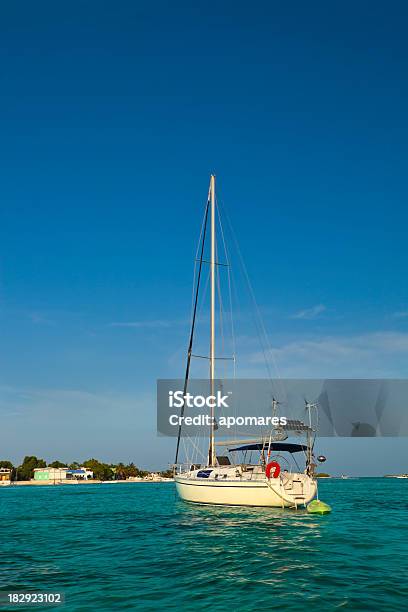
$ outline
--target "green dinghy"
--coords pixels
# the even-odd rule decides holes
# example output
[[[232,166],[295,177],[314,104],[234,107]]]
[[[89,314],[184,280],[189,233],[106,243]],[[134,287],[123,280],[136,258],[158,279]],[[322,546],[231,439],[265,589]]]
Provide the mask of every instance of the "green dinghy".
[[[307,512],[313,514],[327,514],[331,512],[331,507],[327,504],[317,499],[315,499],[310,502],[307,506]]]

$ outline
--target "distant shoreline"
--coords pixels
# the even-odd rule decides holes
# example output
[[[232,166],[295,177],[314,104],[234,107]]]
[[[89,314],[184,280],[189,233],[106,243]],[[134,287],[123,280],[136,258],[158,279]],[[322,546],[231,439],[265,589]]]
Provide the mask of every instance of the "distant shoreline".
[[[8,482],[2,486],[66,486],[86,485],[89,484],[93,485],[102,484],[125,484],[156,483],[163,483],[174,482],[174,479],[166,478],[154,480],[152,479],[128,480],[111,480],[107,481],[93,480],[74,480],[52,481],[43,480],[41,481],[18,481]],[[1,489],[1,482],[0,487]]]

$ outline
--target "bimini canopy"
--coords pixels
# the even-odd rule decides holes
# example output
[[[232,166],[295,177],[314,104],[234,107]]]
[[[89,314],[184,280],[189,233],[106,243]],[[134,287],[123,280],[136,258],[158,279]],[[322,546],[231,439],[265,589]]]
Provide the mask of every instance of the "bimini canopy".
[[[294,453],[308,450],[306,445],[290,443],[273,442],[271,445],[271,450],[285,452]],[[229,449],[230,452],[239,451],[251,451],[255,450],[261,451],[264,449],[269,447],[268,443],[257,443],[255,444],[249,444],[245,445],[235,448]]]

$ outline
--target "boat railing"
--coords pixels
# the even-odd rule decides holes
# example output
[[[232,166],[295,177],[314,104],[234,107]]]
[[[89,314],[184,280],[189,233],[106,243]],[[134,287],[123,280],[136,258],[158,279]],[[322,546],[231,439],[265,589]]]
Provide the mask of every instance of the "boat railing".
[[[177,464],[173,464],[173,471],[174,475],[176,475],[200,469],[201,465],[202,464],[181,463]]]

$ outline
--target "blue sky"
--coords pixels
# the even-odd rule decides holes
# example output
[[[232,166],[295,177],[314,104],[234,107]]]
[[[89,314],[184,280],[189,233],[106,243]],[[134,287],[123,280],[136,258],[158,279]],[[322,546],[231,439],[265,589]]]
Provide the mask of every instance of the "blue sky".
[[[173,459],[173,441],[155,440],[155,378],[183,375],[194,254],[210,172],[216,172],[220,198],[232,220],[282,376],[408,376],[407,229],[407,9],[405,3],[331,2],[301,3],[257,2],[250,7],[244,2],[85,2],[62,6],[53,2],[5,4],[1,7],[0,38],[2,95],[0,101],[1,156],[0,337],[0,455],[19,460],[24,453],[71,459],[96,455],[111,460],[134,460],[142,466],[161,467]],[[257,350],[250,332],[241,342],[247,371],[257,375]],[[406,469],[406,443],[396,440],[389,469]],[[335,453],[331,469],[341,471],[342,453]],[[361,471],[362,459],[349,470]]]

